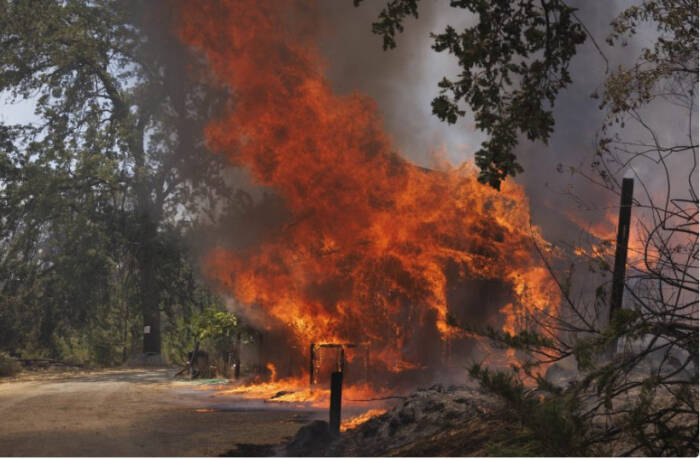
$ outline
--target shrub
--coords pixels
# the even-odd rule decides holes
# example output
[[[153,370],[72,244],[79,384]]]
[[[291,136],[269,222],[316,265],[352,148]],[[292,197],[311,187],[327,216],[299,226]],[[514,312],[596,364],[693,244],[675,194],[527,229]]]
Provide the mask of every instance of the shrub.
[[[0,351],[0,377],[10,377],[15,375],[19,373],[22,369],[20,364],[13,358],[6,353]]]

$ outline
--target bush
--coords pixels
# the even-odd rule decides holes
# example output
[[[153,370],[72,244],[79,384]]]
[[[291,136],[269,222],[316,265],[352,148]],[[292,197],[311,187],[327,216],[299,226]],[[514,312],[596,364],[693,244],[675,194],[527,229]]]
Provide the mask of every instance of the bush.
[[[506,442],[493,443],[489,447],[489,456],[532,456],[534,452],[543,456],[587,456],[593,453],[588,442],[590,427],[581,413],[580,400],[559,389],[546,386],[547,382],[542,380],[537,387],[527,387],[515,372],[492,371],[477,364],[472,367],[469,372],[470,376],[478,381],[481,387],[486,393],[498,396],[506,403],[506,411],[511,414],[509,418],[517,422],[521,429],[515,436],[510,435]]]
[[[0,377],[10,377],[15,375],[19,373],[22,369],[20,364],[6,353],[0,351]]]
[[[113,366],[118,362],[119,358],[118,352],[115,346],[111,343],[105,340],[99,340],[93,346],[91,354],[91,361],[100,366],[105,367]]]

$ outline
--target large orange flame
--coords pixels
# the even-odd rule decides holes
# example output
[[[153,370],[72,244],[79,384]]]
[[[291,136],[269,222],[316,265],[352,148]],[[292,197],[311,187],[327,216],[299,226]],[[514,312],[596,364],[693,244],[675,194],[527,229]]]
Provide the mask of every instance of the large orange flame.
[[[204,52],[216,77],[232,89],[232,110],[227,116],[211,122],[205,134],[210,148],[225,155],[232,164],[244,166],[257,183],[272,187],[283,198],[292,218],[274,237],[241,252],[220,247],[208,255],[206,262],[207,272],[249,309],[259,310],[286,329],[299,350],[306,350],[311,342],[371,342],[372,362],[392,371],[432,365],[418,353],[407,353],[408,342],[427,335],[446,338],[455,333],[445,321],[448,313],[446,263],[456,264],[462,279],[498,279],[512,287],[512,300],[530,312],[557,313],[559,296],[532,252],[532,237],[544,245],[537,228],[530,229],[529,204],[521,187],[507,180],[499,192],[479,183],[470,164],[434,172],[410,164],[393,151],[374,101],[360,94],[335,95],[323,74],[322,61],[314,41],[311,5],[302,0],[191,1],[181,4],[180,39]],[[501,310],[514,315],[518,310],[511,305]],[[504,323],[509,331],[517,322],[512,318]]]

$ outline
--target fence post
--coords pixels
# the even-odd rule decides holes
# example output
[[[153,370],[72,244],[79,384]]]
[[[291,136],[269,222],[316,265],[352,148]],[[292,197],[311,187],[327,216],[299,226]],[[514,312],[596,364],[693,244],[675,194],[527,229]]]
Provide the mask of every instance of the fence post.
[[[329,423],[331,432],[338,434],[340,431],[341,409],[342,399],[342,388],[343,372],[333,372],[331,375],[331,385],[330,406]]]
[[[315,355],[316,345],[315,343],[311,343],[310,348],[310,366],[309,370],[310,386],[313,386],[315,382],[315,363],[316,357]]]
[[[614,268],[609,310],[608,319],[608,325],[616,312],[622,307],[622,303],[625,283],[628,244],[633,196],[634,180],[631,178],[624,178],[622,182],[622,189],[619,214]],[[617,340],[615,340],[608,350],[608,356],[612,357],[615,353],[617,349]]]

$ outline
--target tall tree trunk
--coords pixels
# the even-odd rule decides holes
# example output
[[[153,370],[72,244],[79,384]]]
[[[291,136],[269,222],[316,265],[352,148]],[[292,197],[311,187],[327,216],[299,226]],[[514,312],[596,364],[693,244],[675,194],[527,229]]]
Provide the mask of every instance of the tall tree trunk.
[[[137,214],[139,231],[137,243],[139,247],[137,261],[140,279],[139,286],[139,294],[140,306],[144,322],[143,354],[160,354],[161,350],[159,291],[158,281],[156,275],[156,263],[157,253],[156,244],[160,213],[153,200],[146,171],[144,142],[145,128],[147,117],[142,117],[139,121],[135,131],[138,135],[134,139],[133,151],[135,155],[134,185],[137,203]]]
[[[150,354],[160,354],[161,350],[160,319],[159,294],[157,285],[154,248],[155,238],[155,225],[150,222],[145,224],[146,228],[141,242],[143,245],[139,262],[139,273],[141,278],[140,289],[140,297],[141,309],[144,321],[143,352]]]

